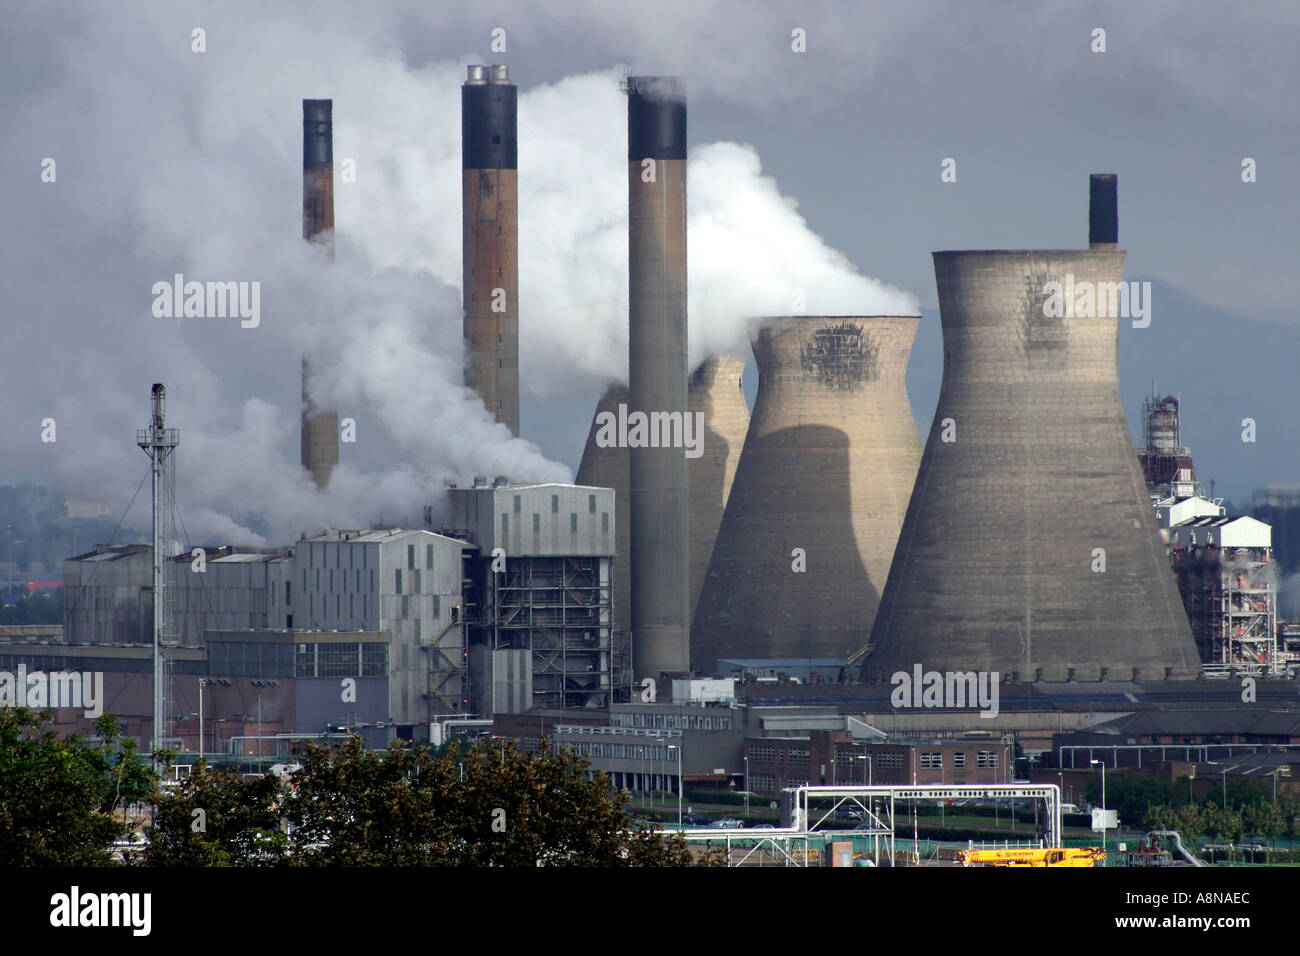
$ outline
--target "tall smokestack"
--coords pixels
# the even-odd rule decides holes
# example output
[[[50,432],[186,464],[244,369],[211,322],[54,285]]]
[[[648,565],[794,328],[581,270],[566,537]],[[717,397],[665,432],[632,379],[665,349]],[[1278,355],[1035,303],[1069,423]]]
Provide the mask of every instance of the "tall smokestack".
[[[1112,250],[1118,247],[1117,174],[1091,174],[1090,180],[1089,233],[1089,247],[1094,250]]]
[[[677,77],[629,76],[625,86],[628,98],[629,254],[629,412],[687,414],[686,106],[683,82]],[[689,535],[688,462],[681,447],[638,447],[630,449],[631,611],[635,678],[687,673],[689,666]]]
[[[332,149],[332,100],[305,100],[303,104],[303,237],[309,241],[325,246],[329,257],[333,259],[334,215]],[[310,370],[308,358],[304,355],[302,364],[301,464],[310,473],[317,489],[325,489],[339,459],[337,411],[319,411],[309,396]]]
[[[692,660],[697,673],[712,673],[719,658],[846,658],[865,647],[911,494],[922,452],[905,386],[905,373],[919,317],[799,316],[767,318],[751,337],[759,378],[755,404],[735,477],[692,621]]]
[[[517,92],[504,65],[470,65],[462,90],[463,262],[463,325],[466,384],[479,393],[489,411],[515,435],[519,434],[517,181]]]

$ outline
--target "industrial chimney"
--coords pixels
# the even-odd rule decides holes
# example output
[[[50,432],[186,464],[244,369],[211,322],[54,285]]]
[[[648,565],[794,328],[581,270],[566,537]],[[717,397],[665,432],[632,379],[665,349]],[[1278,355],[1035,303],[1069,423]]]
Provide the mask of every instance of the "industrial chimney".
[[[703,413],[704,429],[700,456],[689,460],[690,576],[689,610],[694,614],[739,462],[750,420],[749,411],[741,388],[745,360],[732,354],[705,359],[692,373],[688,387],[688,407],[691,414]]]
[[[692,660],[697,672],[712,673],[719,657],[847,657],[863,648],[888,570],[920,460],[921,448],[905,387],[905,370],[919,320],[913,317],[793,316],[766,319],[752,338],[760,378],[753,414],[692,625]]]
[[[332,100],[304,99],[303,104],[303,238],[323,246],[332,260],[334,250],[334,215],[332,149]],[[310,397],[310,370],[308,357],[302,358],[301,462],[319,490],[325,488],[339,459],[337,411],[320,411]]]
[[[506,65],[469,65],[467,81],[462,85],[463,321],[466,384],[479,394],[489,412],[515,435],[519,434],[518,290],[516,88],[509,80]]]
[[[1112,247],[1117,237],[1114,178],[1093,178],[1090,250],[935,252],[934,257],[945,353],[942,387],[922,464],[872,633],[873,650],[864,661],[863,678],[888,680],[897,671],[998,671],[1004,679],[1049,681],[1194,677],[1199,658],[1153,516],[1120,401],[1117,368],[1117,317],[1102,291],[1121,281],[1124,253]],[[1057,289],[1058,282],[1069,300],[1064,310],[1048,304]],[[1097,292],[1093,307],[1087,309],[1084,289]]]
[[[687,411],[686,101],[680,77],[628,76],[624,84],[628,99],[629,257],[629,412],[683,417]],[[689,601],[688,466],[683,447],[665,447],[630,448],[631,618],[635,679],[685,673],[689,670]]]

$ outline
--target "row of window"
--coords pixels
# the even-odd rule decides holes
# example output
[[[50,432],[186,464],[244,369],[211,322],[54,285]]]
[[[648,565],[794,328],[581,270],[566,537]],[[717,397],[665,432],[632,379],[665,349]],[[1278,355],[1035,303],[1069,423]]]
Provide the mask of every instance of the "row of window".
[[[515,514],[520,514],[521,510],[521,495],[513,495],[513,510]],[[559,509],[559,496],[554,494],[551,497],[551,513],[558,513]],[[588,496],[589,500],[589,513],[596,514],[596,495],[592,494]]]
[[[356,642],[334,644],[312,643],[298,643],[296,654],[296,677],[303,678],[383,677],[387,675],[387,645],[380,643],[364,643]]]
[[[356,569],[353,573],[352,579],[354,584],[353,590],[361,592],[361,569]],[[343,592],[348,591],[349,576],[346,569],[340,569],[340,577]],[[335,569],[329,569],[327,581],[330,592],[335,591]],[[322,585],[321,570],[318,566],[315,570],[315,590],[319,591]],[[308,579],[307,570],[305,567],[302,571],[302,588],[305,593],[308,589]],[[375,587],[375,569],[370,569],[369,582],[369,587],[373,591]],[[287,605],[290,600],[289,582],[286,581],[285,600]]]
[[[730,713],[674,713],[616,712],[610,716],[610,726],[660,729],[664,728],[675,729],[723,730],[732,728],[733,720]]]
[[[508,513],[502,513],[501,518],[501,530],[503,545],[508,538],[510,525]],[[609,531],[609,512],[601,512],[601,533],[607,535]],[[576,535],[578,531],[578,514],[574,511],[570,516],[570,533]],[[540,513],[533,513],[532,531],[535,536],[540,534]]]
[[[410,570],[416,570],[416,545],[410,543],[407,547],[407,568]],[[427,544],[425,547],[425,570],[432,570],[434,566],[434,544]]]

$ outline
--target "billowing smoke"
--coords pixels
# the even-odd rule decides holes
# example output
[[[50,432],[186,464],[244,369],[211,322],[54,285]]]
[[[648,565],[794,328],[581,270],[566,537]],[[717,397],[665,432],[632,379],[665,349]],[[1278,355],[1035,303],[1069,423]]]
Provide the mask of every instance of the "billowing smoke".
[[[377,516],[411,524],[446,480],[501,473],[517,480],[567,480],[571,471],[505,431],[461,383],[459,90],[465,63],[491,59],[474,55],[415,68],[405,65],[382,30],[342,11],[311,22],[270,7],[252,24],[216,6],[202,11],[205,52],[195,52],[194,15],[166,7],[94,7],[63,35],[33,37],[33,60],[49,65],[0,110],[3,166],[31,174],[11,192],[3,249],[10,314],[1,351],[9,404],[0,435],[20,468],[75,497],[98,498],[119,513],[137,487],[147,461],[130,439],[146,422],[150,383],[167,384],[169,423],[181,429],[177,493],[189,539],[232,543],[288,542],[301,531],[364,525]],[[613,70],[530,89],[519,75],[521,370],[525,401],[567,400],[627,374],[626,105]],[[692,150],[689,174],[692,358],[743,342],[748,316],[790,312],[798,295],[809,312],[913,313],[913,297],[861,275],[812,233],[746,145],[701,143]],[[301,99],[334,98],[337,255],[331,262],[300,238]],[[357,423],[356,443],[345,443],[327,493],[316,493],[298,463],[298,367],[302,353],[311,355],[317,401]],[[179,273],[187,280],[260,282],[260,314],[255,328],[235,318],[156,318],[152,288]],[[45,419],[57,422],[57,440],[40,440]],[[53,160],[54,180],[38,181],[44,158]],[[145,524],[148,510],[137,509],[129,523]]]
[[[1281,618],[1289,622],[1295,622],[1300,621],[1300,572],[1296,572],[1284,577],[1278,588],[1278,611]]]

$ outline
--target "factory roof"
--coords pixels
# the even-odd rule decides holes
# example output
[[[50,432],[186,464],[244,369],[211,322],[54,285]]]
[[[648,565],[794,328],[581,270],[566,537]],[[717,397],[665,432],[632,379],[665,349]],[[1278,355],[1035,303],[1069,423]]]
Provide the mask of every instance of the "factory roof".
[[[379,543],[410,534],[424,534],[454,542],[464,547],[464,542],[432,531],[420,529],[389,528],[391,529],[347,529],[329,530],[313,536],[304,536],[300,541],[308,543],[343,542],[350,543]]]
[[[76,561],[112,561],[143,553],[147,553],[151,550],[151,546],[146,544],[132,544],[128,545],[97,545],[95,550],[71,557],[65,560]]]

